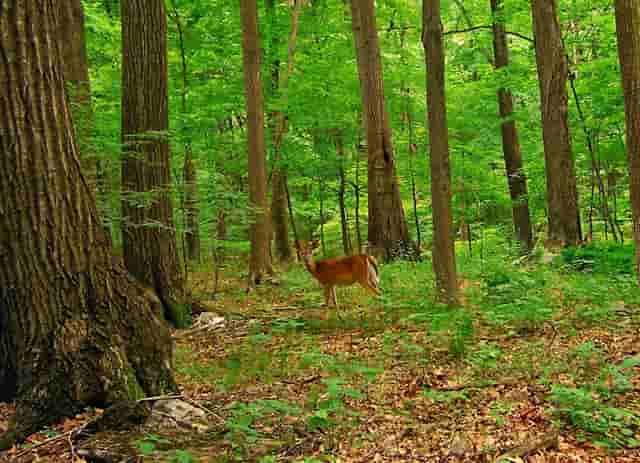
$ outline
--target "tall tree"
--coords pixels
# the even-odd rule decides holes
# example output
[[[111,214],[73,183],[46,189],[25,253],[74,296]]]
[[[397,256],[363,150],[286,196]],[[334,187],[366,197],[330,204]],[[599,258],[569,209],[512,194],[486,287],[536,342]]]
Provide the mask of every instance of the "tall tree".
[[[122,73],[122,140],[124,148],[122,160],[122,180],[123,190],[122,213],[123,250],[125,267],[137,278],[156,290],[164,305],[167,316],[177,322],[176,314],[183,299],[182,289],[183,285],[177,254],[171,195],[169,144],[167,134],[168,126],[167,26],[164,0],[125,0],[121,4],[123,56]]]
[[[352,0],[351,4],[353,29],[361,91],[362,104],[365,122],[368,153],[368,240],[371,254],[390,260],[399,255],[413,255],[415,251],[410,239],[398,183],[389,117],[385,104],[384,90],[380,51],[376,22],[374,0]]]
[[[92,193],[83,179],[65,86],[61,51],[62,35],[57,25],[59,10],[56,2],[33,0],[0,1],[0,158],[2,165],[0,180],[0,210],[12,212],[0,214],[0,389],[0,401],[17,400],[15,428],[0,438],[0,450],[22,439],[40,427],[91,405],[100,406],[127,399],[135,399],[144,394],[159,395],[175,387],[171,371],[172,342],[166,325],[156,317],[142,289],[124,270],[112,264],[110,248],[104,240]]]
[[[249,202],[253,215],[250,231],[251,249],[249,268],[249,287],[259,283],[266,273],[272,273],[272,268],[269,247],[269,234],[270,228],[267,196],[266,155],[264,133],[264,108],[260,67],[260,44],[258,26],[258,10],[256,0],[241,0],[240,4],[243,38],[242,42],[245,95],[247,115]]]
[[[535,48],[539,85],[547,186],[548,220],[548,237],[550,242],[565,245],[576,245],[581,239],[581,231],[576,180],[568,122],[568,98],[566,85],[568,70],[558,17],[556,0],[532,0],[532,18],[535,40]]]
[[[615,9],[617,41],[624,97],[626,128],[626,143],[629,171],[630,196],[633,219],[633,235],[635,243],[637,277],[640,284],[640,0],[615,0]]]
[[[275,164],[272,173],[272,217],[275,239],[276,257],[283,262],[292,260],[292,252],[289,238],[287,214],[288,209],[286,192],[287,172],[280,164],[282,157],[282,145],[287,128],[287,116],[282,109],[274,113],[273,141],[274,159]],[[286,103],[289,77],[293,71],[298,34],[299,20],[302,4],[302,0],[294,0],[291,15],[291,26],[288,43],[287,66],[285,72],[274,72],[277,83],[277,89],[283,96]]]
[[[434,235],[432,253],[433,266],[436,278],[436,287],[440,299],[451,304],[457,300],[457,281],[452,212],[452,196],[445,91],[445,67],[440,0],[423,0],[423,31],[422,38],[425,52],[429,138],[430,147],[431,185]]]
[[[92,112],[91,99],[91,92],[84,26],[84,13],[81,0],[70,0],[62,4],[59,19],[60,37],[65,45],[61,49],[62,53],[64,78],[67,83],[76,134],[81,156],[84,177],[95,194],[97,179],[97,164],[95,156],[90,149]]]
[[[523,169],[521,151],[516,124],[513,118],[513,99],[511,91],[503,87],[498,90],[499,109],[502,120],[501,128],[503,152],[507,178],[512,204],[512,213],[515,233],[522,250],[526,252],[530,250],[533,244],[532,231],[527,193],[527,180]],[[493,16],[493,40],[496,70],[509,66],[509,53],[504,22],[502,6],[502,0],[491,0],[491,8]]]
[[[199,211],[197,197],[197,173],[193,156],[191,139],[187,139],[184,144],[184,157],[183,170],[184,192],[185,230],[186,252],[188,259],[198,261],[200,258],[200,240]],[[185,118],[188,110],[187,103],[187,98],[189,90],[189,71],[184,33],[184,25],[179,11],[172,1],[171,6],[172,12],[170,16],[173,20],[177,30],[178,36],[178,40],[181,62],[182,85],[181,94],[181,113]]]

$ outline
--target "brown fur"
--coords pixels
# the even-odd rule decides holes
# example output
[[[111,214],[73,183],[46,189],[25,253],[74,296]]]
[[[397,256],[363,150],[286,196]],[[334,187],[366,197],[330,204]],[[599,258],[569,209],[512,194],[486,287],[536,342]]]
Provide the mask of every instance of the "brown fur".
[[[338,306],[335,288],[337,286],[349,286],[358,283],[364,288],[376,295],[380,295],[378,269],[377,262],[374,257],[364,254],[352,256],[319,260],[315,262],[312,258],[313,253],[319,246],[318,240],[297,243],[301,256],[309,273],[323,286],[325,293],[325,304]]]

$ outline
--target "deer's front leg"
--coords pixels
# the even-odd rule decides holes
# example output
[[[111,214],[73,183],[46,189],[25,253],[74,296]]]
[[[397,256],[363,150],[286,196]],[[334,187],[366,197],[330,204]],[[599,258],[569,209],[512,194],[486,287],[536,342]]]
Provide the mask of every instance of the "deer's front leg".
[[[326,286],[324,286],[323,289],[324,289],[325,301],[325,306],[329,307],[330,306],[331,296],[331,288]]]

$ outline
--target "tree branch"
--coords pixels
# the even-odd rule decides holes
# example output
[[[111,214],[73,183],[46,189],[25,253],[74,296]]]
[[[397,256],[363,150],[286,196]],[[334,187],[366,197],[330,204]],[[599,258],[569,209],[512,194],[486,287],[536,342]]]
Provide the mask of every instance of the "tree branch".
[[[479,25],[477,26],[473,26],[463,29],[456,29],[450,30],[443,32],[443,35],[449,35],[473,32],[480,30],[487,30],[492,31],[492,25]],[[534,39],[524,35],[517,32],[509,31],[505,31],[506,34],[514,36],[526,41],[533,43]]]

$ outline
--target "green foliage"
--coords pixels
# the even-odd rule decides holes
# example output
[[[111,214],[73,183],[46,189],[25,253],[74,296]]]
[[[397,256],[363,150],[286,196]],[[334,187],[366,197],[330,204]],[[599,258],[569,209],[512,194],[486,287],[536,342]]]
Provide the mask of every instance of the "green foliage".
[[[554,386],[552,390],[551,399],[555,406],[554,411],[556,415],[568,421],[572,425],[584,432],[593,435],[595,443],[608,447],[640,447],[640,442],[633,437],[640,424],[640,417],[636,414],[629,410],[609,405],[600,399],[588,388],[572,388],[560,386]]]
[[[615,243],[591,243],[584,246],[564,249],[562,253],[563,262],[575,270],[584,271],[607,275],[615,275],[619,274],[632,275],[635,270],[635,261],[634,246],[631,244],[622,245]]]

